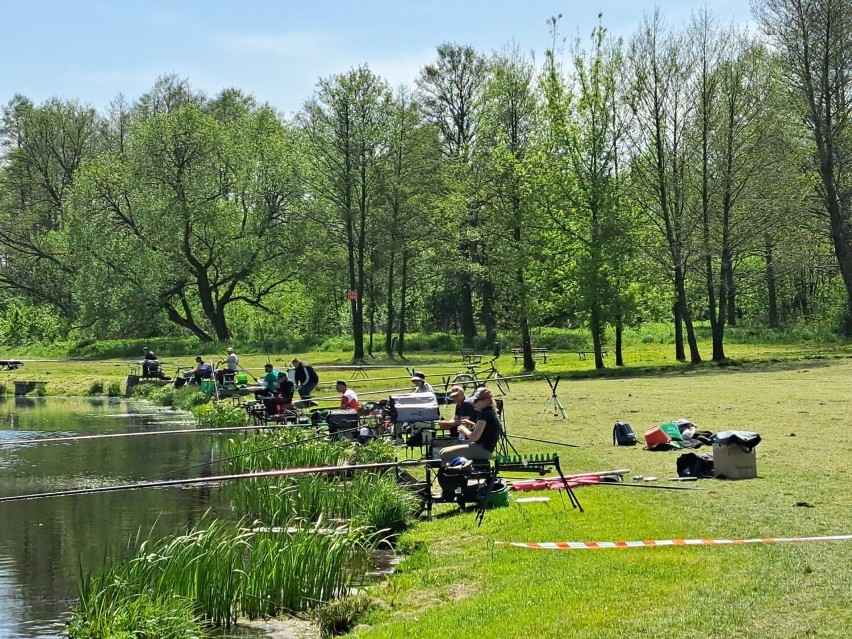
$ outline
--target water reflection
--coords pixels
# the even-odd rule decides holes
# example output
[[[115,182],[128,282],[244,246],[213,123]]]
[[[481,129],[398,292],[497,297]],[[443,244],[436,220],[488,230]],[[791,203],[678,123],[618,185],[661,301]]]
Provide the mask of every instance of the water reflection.
[[[80,565],[87,570],[99,567],[106,554],[123,556],[136,547],[136,536],[161,535],[190,525],[209,508],[224,513],[228,510],[217,489],[208,486],[190,490],[170,489],[108,493],[6,503],[0,503],[0,638],[61,638],[67,612],[75,598]],[[201,464],[208,475],[217,454],[218,438],[207,435],[166,435],[21,446],[0,445],[0,495],[10,496],[70,488],[127,483],[160,477],[175,469]],[[181,428],[175,421],[191,426],[180,414],[122,400],[98,400],[16,397],[14,402],[0,400],[0,443],[65,434],[93,434]]]

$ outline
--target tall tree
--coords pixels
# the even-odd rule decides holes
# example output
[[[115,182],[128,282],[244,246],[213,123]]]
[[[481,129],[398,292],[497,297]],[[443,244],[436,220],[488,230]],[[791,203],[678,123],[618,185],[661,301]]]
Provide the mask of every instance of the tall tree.
[[[73,253],[75,249],[73,239],[68,233],[66,215],[67,200],[81,163],[98,151],[102,141],[97,114],[94,109],[82,105],[75,101],[49,100],[38,107],[22,96],[16,96],[3,110],[1,135],[5,160],[0,176],[0,243],[0,285],[36,303],[47,303],[56,308],[67,320],[75,317],[72,290],[68,284],[74,277]]]
[[[651,243],[646,248],[650,256],[656,259],[669,275],[674,287],[675,341],[675,355],[678,360],[686,360],[682,330],[685,325],[692,364],[701,362],[687,295],[687,280],[690,254],[696,221],[687,208],[686,176],[693,159],[686,139],[687,131],[695,106],[689,94],[694,72],[686,55],[684,39],[667,31],[658,11],[645,19],[630,44],[629,55],[634,81],[631,100],[635,119],[632,144],[634,155],[631,162],[632,178],[640,205],[660,242]]]
[[[753,6],[760,23],[779,51],[784,67],[786,81],[812,139],[815,172],[819,177],[817,195],[821,202],[821,213],[825,217],[846,292],[846,310],[843,328],[845,334],[852,335],[852,99],[852,4],[847,0],[755,0]]]
[[[531,195],[532,179],[529,156],[536,125],[536,102],[533,63],[514,46],[506,49],[491,61],[491,74],[486,90],[486,104],[483,116],[483,139],[488,153],[487,174],[483,190],[487,194],[485,198],[495,213],[492,217],[497,229],[505,228],[507,233],[492,234],[493,241],[490,249],[505,272],[504,301],[512,303],[508,315],[517,321],[524,355],[524,370],[531,371],[536,368],[532,354],[531,329],[531,293],[528,274],[529,262],[537,257],[531,234],[535,224],[535,207]],[[511,237],[512,242],[499,242],[499,237]]]
[[[263,108],[229,122],[221,122],[194,106],[186,106],[166,114],[157,113],[136,124],[132,131],[126,153],[107,153],[86,167],[75,194],[75,229],[85,250],[80,266],[86,277],[93,278],[92,268],[116,280],[116,303],[126,309],[137,309],[140,302],[165,311],[169,320],[204,340],[231,338],[227,312],[230,305],[243,302],[264,309],[263,299],[286,281],[296,269],[292,259],[299,229],[288,224],[301,195],[286,132],[271,109]]]
[[[386,83],[364,66],[344,74],[320,80],[315,96],[308,101],[299,116],[309,152],[311,194],[325,205],[333,217],[318,220],[347,247],[347,268],[354,347],[353,359],[362,360],[365,356],[363,302],[367,262],[369,255],[368,221],[375,212],[376,200],[379,194],[379,163],[387,147],[387,126],[393,97]]]
[[[496,332],[493,323],[493,285],[485,271],[475,268],[478,259],[479,211],[480,206],[473,181],[472,163],[480,125],[487,71],[486,59],[470,46],[445,43],[438,47],[436,61],[422,69],[417,82],[426,118],[439,128],[445,155],[448,159],[459,191],[454,199],[462,208],[458,217],[464,221],[462,235],[458,238],[459,259],[452,262],[455,266],[454,279],[460,295],[461,329],[465,344],[471,347],[476,334],[473,277],[477,277],[482,300],[482,316],[486,324],[486,340],[493,341]]]
[[[621,42],[608,39],[604,26],[600,25],[593,31],[591,52],[586,52],[578,41],[573,48],[570,86],[564,84],[553,50],[548,52],[545,88],[551,147],[546,163],[555,174],[549,181],[552,198],[548,206],[550,218],[558,232],[572,248],[573,274],[582,311],[587,317],[594,347],[596,368],[604,368],[602,355],[605,326],[617,313],[619,263],[623,258],[628,228],[619,173],[619,152],[627,132],[623,99],[618,83],[623,65]]]

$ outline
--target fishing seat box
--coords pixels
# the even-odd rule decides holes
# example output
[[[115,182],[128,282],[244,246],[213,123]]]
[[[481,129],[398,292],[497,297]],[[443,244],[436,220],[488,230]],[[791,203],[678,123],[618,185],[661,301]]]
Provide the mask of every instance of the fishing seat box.
[[[714,474],[716,478],[725,479],[747,479],[757,477],[756,464],[756,449],[745,447],[739,444],[721,444],[714,441],[713,448],[713,454]]]
[[[353,429],[357,429],[359,425],[359,416],[357,411],[349,409],[330,410],[326,418],[330,435],[340,438],[341,437],[354,440],[358,435],[358,431]],[[339,433],[338,431],[349,431]]]
[[[391,422],[428,422],[441,419],[436,395],[428,393],[420,393],[416,394],[391,395],[389,414]]]

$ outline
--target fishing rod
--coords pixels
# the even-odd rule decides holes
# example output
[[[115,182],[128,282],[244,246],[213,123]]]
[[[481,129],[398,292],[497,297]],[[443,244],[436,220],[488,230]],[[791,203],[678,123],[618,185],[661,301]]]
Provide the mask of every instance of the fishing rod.
[[[290,427],[286,425],[244,425],[246,426],[209,428],[195,428],[159,431],[150,431],[127,433],[121,433],[86,435],[20,440],[0,441],[0,446],[12,446],[47,443],[55,443],[116,438],[150,436],[176,434],[199,434],[218,433],[249,430],[271,430]]]
[[[348,464],[333,466],[284,469],[227,475],[156,481],[101,487],[95,487],[21,495],[8,497],[0,497],[0,503],[56,497],[113,492],[146,488],[158,488],[229,481],[241,479],[249,479],[289,477],[311,474],[341,473],[364,470],[377,470],[395,468],[420,464],[420,460],[402,460],[404,461],[360,464]]]
[[[514,438],[523,440],[549,444],[562,446],[567,447],[580,448],[580,446],[578,445],[561,442],[532,438],[514,435],[507,435],[510,439]]]
[[[369,395],[384,394],[396,392],[411,391],[411,387],[406,387],[407,388],[384,389],[386,390],[371,391],[359,392],[357,396]],[[340,400],[340,394],[322,397],[312,397],[310,401],[329,401]]]
[[[660,489],[663,490],[691,490],[689,491],[704,490],[701,488],[696,488],[684,486],[667,486],[661,485],[635,484],[623,482],[599,481],[601,482],[585,480],[581,478],[576,480],[578,484],[582,485],[599,486],[615,486],[635,488]]]
[[[329,436],[329,433],[318,433],[317,435],[307,438],[285,443],[280,445],[271,446],[227,457],[219,458],[206,463],[197,464],[190,466],[168,471],[154,477],[166,477],[173,474],[218,463],[249,456],[254,454],[283,449],[300,444],[312,442]],[[337,430],[337,434],[359,431],[361,427],[355,427],[347,429]]]

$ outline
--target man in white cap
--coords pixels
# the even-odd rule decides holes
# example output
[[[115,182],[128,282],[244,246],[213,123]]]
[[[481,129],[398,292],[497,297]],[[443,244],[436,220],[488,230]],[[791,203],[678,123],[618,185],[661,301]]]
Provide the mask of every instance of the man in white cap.
[[[217,365],[226,364],[226,368],[223,370],[216,370],[216,377],[219,384],[224,384],[226,377],[227,377],[233,380],[239,367],[238,362],[238,357],[232,347],[227,347],[227,355],[225,359],[219,361]]]
[[[433,387],[429,383],[425,381],[425,373],[417,371],[412,374],[411,380],[414,386],[413,394],[420,393],[426,393],[435,394]]]
[[[474,398],[467,398],[462,386],[456,385],[451,388],[449,395],[451,400],[455,406],[455,411],[453,417],[447,420],[438,420],[437,425],[442,428],[448,429],[451,437],[458,438],[458,428],[461,424],[471,429],[474,426],[477,419],[477,412],[474,406]]]

